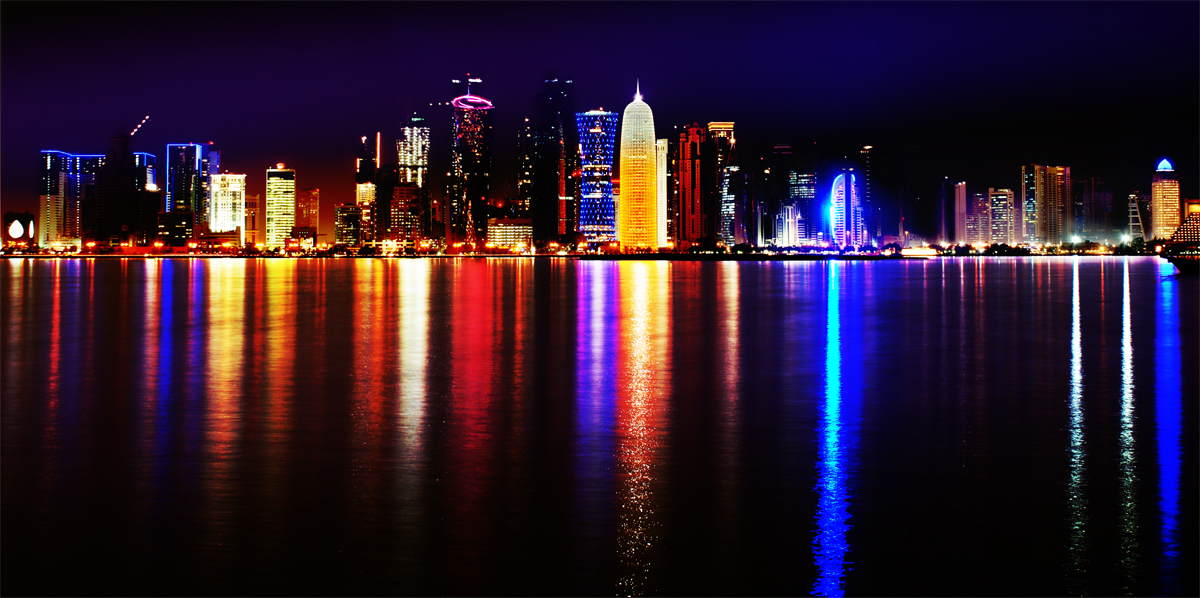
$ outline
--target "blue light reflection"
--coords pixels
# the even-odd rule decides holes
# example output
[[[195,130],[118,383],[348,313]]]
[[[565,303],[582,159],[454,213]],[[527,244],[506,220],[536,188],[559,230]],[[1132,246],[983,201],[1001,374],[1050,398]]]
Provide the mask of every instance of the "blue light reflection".
[[[1182,363],[1179,330],[1178,285],[1172,264],[1164,261],[1160,273],[1159,293],[1156,305],[1155,369],[1156,387],[1156,412],[1159,477],[1159,501],[1162,525],[1161,536],[1162,550],[1161,573],[1162,593],[1167,595],[1179,593],[1179,532],[1178,527],[1181,466],[1182,396],[1181,375]]]

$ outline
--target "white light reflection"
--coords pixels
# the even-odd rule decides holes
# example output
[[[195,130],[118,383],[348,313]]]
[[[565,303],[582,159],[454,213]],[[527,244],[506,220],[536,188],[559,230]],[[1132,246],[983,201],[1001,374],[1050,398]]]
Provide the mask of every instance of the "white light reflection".
[[[1131,307],[1130,302],[1130,286],[1128,258],[1123,259],[1121,394],[1121,429],[1119,437],[1122,499],[1121,508],[1121,530],[1122,562],[1125,578],[1124,593],[1131,593],[1138,569],[1139,555],[1137,534],[1136,460],[1135,443],[1133,428],[1135,414]]]
[[[419,537],[425,514],[420,507],[423,502],[422,481],[425,468],[425,457],[424,453],[427,386],[427,372],[429,325],[430,260],[403,260],[399,265],[399,319],[397,345],[399,378],[398,383],[399,401],[396,425],[399,433],[397,491],[400,503],[399,514],[403,545],[407,551],[418,551],[423,539]],[[405,554],[407,560],[418,561],[417,554]]]
[[[1079,257],[1072,260],[1073,281],[1072,286],[1072,315],[1069,423],[1070,441],[1070,477],[1068,487],[1068,507],[1070,514],[1070,537],[1068,549],[1070,556],[1068,582],[1070,593],[1080,595],[1083,589],[1083,576],[1086,571],[1086,538],[1085,534],[1086,520],[1085,471],[1084,416],[1082,402],[1083,375],[1082,370],[1082,344],[1079,277]]]

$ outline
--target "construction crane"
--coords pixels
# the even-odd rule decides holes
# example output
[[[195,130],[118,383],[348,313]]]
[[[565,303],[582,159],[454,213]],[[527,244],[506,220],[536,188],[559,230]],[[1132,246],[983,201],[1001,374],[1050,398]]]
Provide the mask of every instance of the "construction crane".
[[[143,125],[150,120],[150,116],[148,114],[135,128],[130,134],[130,138],[137,133]]]

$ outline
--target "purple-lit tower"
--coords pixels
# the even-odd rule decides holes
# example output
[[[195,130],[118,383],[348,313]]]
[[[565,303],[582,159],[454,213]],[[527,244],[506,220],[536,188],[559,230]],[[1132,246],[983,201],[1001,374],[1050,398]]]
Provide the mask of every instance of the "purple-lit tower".
[[[492,126],[490,112],[494,105],[486,99],[468,93],[451,100],[454,111],[454,130],[450,192],[447,203],[447,242],[458,241],[482,242],[486,237],[486,210],[490,188],[489,173],[491,164]]]
[[[593,110],[575,114],[582,155],[582,199],[580,209],[579,233],[583,233],[589,243],[616,241],[615,213],[612,189],[612,169],[618,118],[617,113],[598,110]]]

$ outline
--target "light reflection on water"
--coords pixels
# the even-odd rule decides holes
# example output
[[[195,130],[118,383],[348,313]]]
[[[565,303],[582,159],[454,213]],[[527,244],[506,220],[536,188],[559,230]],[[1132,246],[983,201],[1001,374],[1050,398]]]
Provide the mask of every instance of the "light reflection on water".
[[[799,593],[982,593],[997,582],[1010,593],[1187,593],[1196,586],[1185,531],[1193,522],[1195,423],[1183,415],[1196,382],[1180,374],[1194,349],[1195,281],[1161,270],[1151,258],[1070,258],[765,264],[500,260],[3,260],[2,314],[3,500],[5,589],[59,593],[163,593],[184,582],[202,593],[565,593]],[[947,582],[913,586],[900,565],[917,557],[886,552],[898,543],[945,565]],[[1120,283],[1120,342],[1105,343],[1104,313]],[[921,510],[926,499],[946,507],[923,527],[887,517]],[[47,563],[70,563],[97,587],[55,576]],[[1016,510],[1022,535],[979,519]],[[909,536],[890,539],[892,524],[905,524]],[[1103,276],[1105,265],[1120,265],[1123,277]]]

